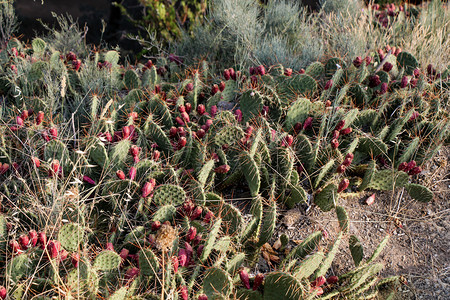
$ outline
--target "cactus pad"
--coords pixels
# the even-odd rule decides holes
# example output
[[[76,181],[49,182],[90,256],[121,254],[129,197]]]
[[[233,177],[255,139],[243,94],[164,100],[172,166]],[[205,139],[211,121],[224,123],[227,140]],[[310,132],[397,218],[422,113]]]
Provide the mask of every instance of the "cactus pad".
[[[156,275],[159,270],[159,263],[158,259],[152,250],[148,249],[142,249],[139,253],[139,266],[142,274],[148,276]]]
[[[349,239],[349,248],[356,267],[358,267],[364,256],[363,252],[363,248],[359,240],[355,235],[351,235]]]
[[[265,279],[264,288],[264,300],[295,300],[302,299],[303,291],[304,288],[300,282],[294,277],[286,273],[278,272],[274,272],[267,275]]]
[[[163,205],[170,204],[176,206],[182,204],[186,199],[186,192],[180,186],[169,184],[164,184],[166,185],[161,185],[159,186],[155,189],[153,199],[156,205]]]
[[[233,284],[230,276],[223,270],[219,268],[211,268],[207,270],[205,276],[203,280],[203,289],[205,293],[208,297],[214,297],[214,294],[218,293],[226,297],[232,292]]]
[[[430,202],[433,198],[433,192],[425,186],[418,184],[409,183],[405,185],[405,187],[411,197],[416,200],[423,202]]]
[[[58,234],[58,241],[61,242],[61,246],[67,250],[68,251],[77,251],[80,243],[83,242],[84,238],[84,231],[82,227],[78,224],[74,223],[69,223],[62,226]]]
[[[337,200],[338,195],[337,191],[338,189],[336,185],[334,184],[329,184],[314,196],[314,203],[321,208],[322,211],[330,211],[334,206],[335,208],[335,203]]]
[[[94,262],[94,267],[99,270],[103,271],[107,271],[111,270],[118,269],[121,263],[121,258],[116,252],[108,250],[105,250],[98,254]]]

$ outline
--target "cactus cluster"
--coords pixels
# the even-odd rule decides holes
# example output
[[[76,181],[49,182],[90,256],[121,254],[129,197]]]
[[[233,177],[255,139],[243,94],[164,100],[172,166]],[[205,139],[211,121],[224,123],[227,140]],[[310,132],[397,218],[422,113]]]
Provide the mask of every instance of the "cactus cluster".
[[[389,240],[384,239],[369,259],[365,260],[361,243],[356,236],[350,235],[348,215],[339,202],[344,194],[368,189],[390,191],[403,187],[415,200],[432,201],[433,194],[428,188],[415,182],[422,166],[449,142],[448,98],[437,101],[435,95],[449,88],[449,71],[438,73],[433,68],[421,69],[413,55],[402,51],[373,51],[366,57],[357,57],[350,66],[338,58],[314,62],[304,70],[285,69],[281,66],[255,66],[246,71],[229,68],[216,74],[205,61],[197,68],[185,68],[174,55],[135,65],[120,65],[118,51],[100,51],[81,58],[75,52],[59,53],[37,37],[29,46],[14,38],[0,54],[1,79],[0,92],[6,100],[0,110],[0,194],[11,200],[0,217],[0,278],[12,299],[30,298],[38,294],[52,297],[62,292],[68,298],[153,299],[169,296],[182,299],[296,299],[369,298],[387,290],[392,293],[402,281],[401,277],[378,278],[382,265],[375,261]],[[273,238],[280,208],[295,206],[300,203],[317,206],[324,211],[335,210],[340,234],[329,244],[316,232],[281,256],[273,271],[249,275],[248,268],[256,265],[264,247]],[[349,272],[336,277],[329,270],[340,244],[346,239],[356,266]],[[249,198],[247,211],[226,198],[237,188],[243,189]],[[35,194],[35,206],[25,207]],[[12,222],[17,230],[7,230]],[[284,246],[293,244],[284,238]]]

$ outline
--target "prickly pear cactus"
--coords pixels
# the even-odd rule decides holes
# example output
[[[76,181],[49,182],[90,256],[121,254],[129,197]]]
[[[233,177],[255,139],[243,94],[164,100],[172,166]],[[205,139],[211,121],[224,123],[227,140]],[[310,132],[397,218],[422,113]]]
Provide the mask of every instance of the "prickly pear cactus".
[[[161,185],[156,188],[153,196],[153,200],[156,205],[166,205],[170,204],[176,206],[181,204],[185,201],[186,197],[186,192],[179,186],[174,185],[170,184],[164,184],[166,185]]]
[[[79,248],[80,243],[84,241],[84,231],[82,227],[78,224],[74,223],[70,223],[62,226],[58,234],[58,241],[61,242],[61,246],[67,250],[68,251],[78,251],[78,246]]]
[[[107,271],[117,269],[119,268],[121,262],[121,258],[116,252],[109,250],[105,250],[98,254],[94,262],[93,267],[99,270],[103,271]]]

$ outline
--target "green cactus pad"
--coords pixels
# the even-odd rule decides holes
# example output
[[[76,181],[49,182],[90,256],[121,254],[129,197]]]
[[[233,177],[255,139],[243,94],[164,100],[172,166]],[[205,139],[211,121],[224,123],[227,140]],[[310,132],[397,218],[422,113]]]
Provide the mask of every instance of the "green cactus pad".
[[[406,185],[409,179],[408,174],[402,171],[397,171],[386,169],[387,170],[376,171],[372,178],[368,187],[369,188],[377,190],[391,191],[397,187],[402,187]]]
[[[269,273],[265,278],[264,289],[264,300],[297,300],[302,299],[303,292],[304,288],[300,282],[294,277],[286,273],[278,272]]]
[[[129,150],[131,146],[131,141],[127,139],[119,141],[116,145],[115,145],[111,151],[110,160],[113,170],[122,170],[126,167],[125,163],[129,153]]]
[[[162,223],[166,221],[171,221],[174,219],[176,212],[176,207],[172,205],[165,205],[160,207],[159,207],[152,217],[152,220],[155,221],[159,221]]]
[[[351,235],[349,239],[349,248],[354,262],[356,267],[358,267],[364,257],[363,248],[359,240],[355,235]]]
[[[321,231],[317,231],[307,237],[304,241],[293,249],[286,257],[283,262],[284,265],[290,260],[295,258],[300,259],[302,259],[308,255],[317,248],[321,240],[323,235]]]
[[[140,84],[139,76],[137,74],[134,70],[127,70],[124,75],[124,79],[123,80],[125,88],[126,88],[129,90],[139,88]]]
[[[325,176],[330,173],[333,172],[334,172],[335,166],[335,161],[334,159],[330,159],[325,165],[320,168],[320,171],[314,182],[314,187],[315,189],[319,187],[319,185],[324,178],[326,178]]]
[[[275,229],[277,216],[277,208],[276,203],[275,201],[271,201],[271,206],[264,210],[262,223],[261,228],[259,233],[259,237],[258,241],[257,246],[260,247],[270,240],[272,237]]]
[[[44,71],[48,68],[48,64],[46,62],[42,61],[38,61],[34,63],[33,63],[27,75],[29,81],[33,82],[43,78],[44,74]]]
[[[409,183],[405,185],[405,188],[409,194],[412,198],[421,202],[428,202],[432,201],[433,197],[433,193],[431,190],[424,186],[419,184]]]
[[[158,274],[159,268],[160,268],[158,259],[154,252],[150,249],[142,249],[139,253],[139,266],[142,274],[146,276],[155,276]]]
[[[357,151],[364,153],[367,155],[375,157],[381,154],[386,154],[388,149],[388,146],[381,140],[377,138],[373,137],[362,137],[360,139]]]
[[[238,253],[234,255],[233,258],[226,262],[226,269],[229,274],[233,276],[238,269],[242,266],[245,260],[246,254],[244,253]]]
[[[407,75],[412,75],[414,70],[419,67],[419,63],[418,61],[411,53],[403,51],[404,52],[399,53],[397,57],[398,66],[405,69],[406,76]]]
[[[325,67],[324,66],[321,62],[317,61],[312,63],[306,68],[305,73],[310,76],[317,80],[323,75],[325,71]]]
[[[144,132],[147,137],[151,140],[155,142],[163,152],[167,155],[172,152],[172,146],[169,139],[160,126],[157,124],[149,117],[144,126]]]
[[[345,63],[342,59],[338,58],[331,58],[326,62],[324,71],[326,76],[327,77],[331,78],[336,72],[337,70],[346,68],[346,64]]]
[[[319,251],[304,259],[298,268],[294,273],[295,277],[300,280],[304,278],[308,278],[318,269],[322,262],[325,256],[324,253]]]
[[[9,276],[10,281],[14,282],[12,283],[17,283],[23,276],[27,276],[28,270],[29,272],[30,263],[28,257],[26,253],[24,253],[16,256],[11,260],[8,263],[6,267],[6,272]]]
[[[89,158],[94,162],[101,167],[104,167],[108,165],[109,161],[108,154],[106,149],[104,143],[97,139],[97,140],[89,150]]]
[[[249,187],[252,197],[256,197],[259,193],[260,185],[261,182],[259,169],[257,164],[253,158],[252,158],[248,152],[244,152],[244,154],[241,159],[242,170],[243,172]]]
[[[47,162],[51,162],[54,158],[58,160],[65,171],[70,170],[70,161],[69,152],[66,145],[62,142],[59,140],[50,140],[46,145],[44,151],[44,157]]]
[[[241,211],[233,205],[225,202],[220,205],[220,214],[222,217],[222,231],[226,232],[231,235],[240,234],[242,230],[242,225],[243,223],[242,218]],[[219,214],[219,212],[216,213]]]
[[[180,186],[169,184],[164,184],[166,185],[161,185],[156,188],[154,192],[153,200],[156,205],[165,205],[170,204],[176,206],[182,204],[186,199],[186,192]]]
[[[109,250],[105,250],[96,256],[93,266],[95,268],[102,271],[107,271],[111,270],[118,269],[121,263],[121,258],[116,252]]]
[[[64,225],[63,225],[59,231],[58,236],[58,241],[61,242],[61,246],[68,251],[78,251],[79,244],[84,241],[84,231],[82,227],[78,224],[76,223],[69,223]]]
[[[290,208],[293,208],[296,204],[301,203],[306,203],[307,201],[307,194],[306,192],[301,186],[297,185],[291,185],[291,193],[289,197],[288,197],[286,201],[286,205]]]
[[[215,294],[218,293],[226,297],[228,297],[232,291],[233,287],[232,279],[229,274],[223,270],[219,268],[211,268],[206,271],[205,276],[203,280],[203,290],[205,294],[209,297],[214,297]]]
[[[335,207],[335,202],[336,202],[338,198],[337,187],[335,184],[329,184],[314,196],[314,202],[317,206],[321,208],[321,210],[325,212],[330,210]]]
[[[204,187],[209,177],[211,172],[214,167],[214,160],[208,160],[210,161],[206,162],[198,173],[198,180],[202,187]]]
[[[390,238],[390,235],[386,235],[386,236],[380,243],[374,251],[370,258],[368,259],[366,263],[368,264],[371,263],[377,259],[383,250],[386,246]]]
[[[297,122],[303,123],[306,119],[311,108],[311,102],[309,99],[305,98],[301,98],[296,101],[292,103],[287,112],[284,126],[286,130],[291,130]]]
[[[46,45],[45,41],[40,38],[34,38],[32,42],[33,53],[34,55],[39,57],[43,55],[46,47]]]
[[[208,258],[213,248],[221,228],[222,219],[218,218],[213,225],[209,232],[210,232],[207,239],[206,239],[203,250],[200,256],[200,261],[205,262]]]
[[[348,233],[349,229],[349,224],[348,215],[346,211],[343,207],[339,206],[336,206],[336,212],[338,219],[339,226],[342,232],[347,233]]]
[[[341,242],[343,234],[343,232],[341,231],[334,242],[334,243],[330,245],[327,252],[325,257],[322,262],[320,266],[317,270],[315,274],[316,278],[320,276],[325,276],[328,270],[331,266],[334,259],[339,249],[339,246]]]
[[[300,74],[285,78],[278,84],[277,89],[278,95],[280,95],[280,99],[285,103],[288,103],[295,99],[299,96],[308,96],[313,94],[317,89],[317,83],[314,78],[308,75],[304,74]]]
[[[263,212],[262,198],[260,196],[253,198],[252,205],[250,211],[252,215],[252,218],[246,226],[243,232],[241,240],[244,244],[246,242],[252,237],[258,236],[261,222],[262,222]]]
[[[112,300],[125,300],[128,290],[129,289],[125,286],[115,291],[113,295],[112,295],[107,299]]]
[[[104,60],[107,62],[111,63],[112,67],[117,66],[118,62],[119,62],[120,56],[118,52],[113,50],[110,50],[104,54]]]
[[[398,160],[396,164],[396,168],[397,166],[404,162],[409,162],[414,156],[414,155],[418,149],[421,141],[420,142],[420,137],[415,137],[412,141],[408,143],[408,145]]]
[[[244,93],[243,93],[241,97],[239,102],[240,104],[240,108],[243,114],[243,122],[245,123],[258,116],[261,112],[263,108],[264,103],[262,95],[257,91],[250,90]]]
[[[243,289],[239,289],[236,293],[236,299],[239,300],[263,300],[263,298],[262,294],[258,291]]]
[[[240,127],[236,126],[228,126],[223,128],[218,131],[214,138],[216,144],[220,147],[224,145],[232,146],[234,145],[240,140],[244,137],[244,132]]]

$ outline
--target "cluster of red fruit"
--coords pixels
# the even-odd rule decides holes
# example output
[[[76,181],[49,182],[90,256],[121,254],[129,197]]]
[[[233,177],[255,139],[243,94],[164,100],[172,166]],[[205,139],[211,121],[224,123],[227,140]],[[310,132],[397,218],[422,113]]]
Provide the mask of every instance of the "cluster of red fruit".
[[[324,276],[320,276],[310,283],[311,286],[310,291],[314,293],[314,294],[318,296],[323,294],[324,292],[323,288],[322,287],[325,283],[327,287],[330,287],[338,282],[339,280],[337,276],[331,276],[327,278],[324,277]]]
[[[403,171],[407,173],[411,176],[419,174],[423,171],[422,170],[420,166],[416,166],[416,162],[413,160],[407,163],[408,162],[405,162],[401,163],[398,168],[399,171]]]
[[[336,126],[333,132],[333,136],[331,141],[331,145],[333,149],[337,149],[339,145],[338,137],[349,134],[352,132],[352,128],[350,127],[344,128],[345,126],[345,120],[341,120]]]
[[[239,275],[242,283],[246,289],[250,289],[250,282],[249,275],[246,269],[245,268],[241,268],[239,272]],[[253,288],[251,288],[255,291],[258,290],[258,289],[261,285],[262,284],[265,277],[264,274],[260,273],[258,273],[254,278],[253,284]]]

